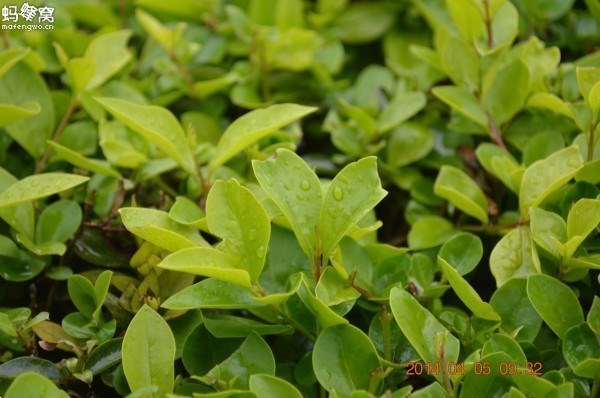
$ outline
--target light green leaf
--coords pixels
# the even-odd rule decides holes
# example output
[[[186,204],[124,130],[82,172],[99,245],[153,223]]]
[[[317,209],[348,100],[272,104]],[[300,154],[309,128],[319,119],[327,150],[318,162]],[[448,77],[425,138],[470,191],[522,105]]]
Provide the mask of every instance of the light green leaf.
[[[530,75],[529,70],[522,60],[517,60],[495,71],[491,70],[494,76],[489,78],[491,81],[488,90],[484,84],[483,94],[484,98],[484,106],[489,113],[496,126],[500,126],[513,117],[524,105],[530,90]]]
[[[475,0],[460,0],[458,1],[446,0],[446,5],[455,25],[462,36],[470,42],[484,34],[485,30],[485,25],[481,5]]]
[[[566,227],[568,240],[572,239],[576,237],[587,237],[597,227],[600,222],[600,200],[596,199],[581,199],[574,204],[569,211],[567,218],[567,223]]]
[[[112,271],[105,270],[97,278],[95,282],[94,289],[94,296],[96,309],[95,310],[93,316],[96,319],[100,319],[102,305],[103,305],[109,290],[113,274]]]
[[[68,291],[72,302],[79,311],[88,317],[91,318],[96,308],[95,291],[94,286],[88,279],[81,275],[72,275],[68,280]]]
[[[31,201],[46,197],[72,188],[89,180],[89,178],[77,175],[62,173],[43,173],[45,174],[32,175],[24,178],[7,187],[4,191],[0,193],[0,209],[11,207],[22,203]]]
[[[251,289],[251,281],[249,272],[243,268],[243,259],[234,254],[221,251],[211,247],[202,247],[200,248],[189,248],[179,250],[167,256],[158,266],[167,269],[175,271],[184,272],[211,277]]]
[[[592,304],[587,315],[587,321],[589,325],[594,331],[596,334],[600,335],[600,299],[598,296],[594,296]]]
[[[380,116],[377,125],[377,129],[380,134],[383,134],[409,119],[419,112],[426,104],[426,95],[419,91],[417,92],[403,93],[396,95],[383,111]]]
[[[465,213],[480,220],[484,224],[488,224],[487,203],[485,195],[476,183],[461,170],[452,166],[443,166],[440,170],[434,186],[434,194],[448,200],[458,208]]]
[[[192,174],[196,174],[196,165],[190,148],[187,142],[185,133],[175,116],[167,109],[159,106],[147,105],[140,105],[119,99],[115,98],[95,98],[110,114],[147,140],[158,146],[162,151],[173,159],[188,172]]]
[[[458,358],[460,347],[460,341],[455,337],[426,309],[418,302],[416,298],[409,293],[399,288],[395,288],[391,290],[390,301],[390,305],[395,319],[403,333],[425,363],[426,362],[433,363],[440,362],[441,359],[437,350],[440,341],[445,339],[444,352],[444,360],[446,363],[455,362]],[[441,381],[442,375],[433,375]]]
[[[212,187],[207,197],[206,208],[208,227],[213,234],[223,239],[222,249],[243,258],[243,267],[250,275],[253,282],[257,282],[263,268],[271,229],[269,216],[250,190],[239,185],[237,181],[233,179],[228,181],[217,181]]]
[[[442,66],[447,74],[456,85],[465,88],[470,92],[474,92],[478,90],[480,85],[479,58],[474,48],[465,40],[448,32],[439,31],[435,36],[436,46],[441,57]]]
[[[533,306],[544,321],[560,338],[564,340],[567,330],[584,322],[583,312],[580,304],[577,298],[571,289],[563,283],[552,277],[545,275],[533,275],[528,278],[527,287],[527,294]]]
[[[123,223],[128,230],[135,235],[155,245],[170,251],[175,251],[186,248],[208,245],[195,228],[179,224],[169,218],[166,212],[148,208],[142,208],[126,207],[119,210]]]
[[[12,123],[39,113],[41,110],[39,103],[30,101],[18,105],[6,104],[0,104],[0,127],[3,127]]]
[[[276,154],[276,158],[261,162],[253,161],[254,172],[258,181],[265,192],[276,204],[288,220],[297,238],[300,245],[311,261],[315,258],[317,243],[317,230],[320,210],[322,203],[322,190],[320,182],[317,176],[300,156],[286,149],[279,149]]]
[[[206,220],[204,212],[191,200],[184,196],[177,196],[175,202],[169,212],[169,217],[176,222],[180,224],[194,226],[200,228],[206,224]]]
[[[242,317],[227,315],[214,315],[207,313],[203,317],[203,323],[207,330],[213,335],[218,338],[233,338],[246,337],[253,333],[261,335],[290,334],[294,333],[294,329],[291,325],[279,324],[268,324],[251,319]]]
[[[524,225],[511,231],[498,242],[492,251],[489,262],[491,271],[496,280],[497,286],[501,286],[512,278],[521,277],[540,273],[541,269],[537,252],[533,243],[530,229]]]
[[[174,382],[175,341],[172,333],[166,321],[155,311],[145,304],[137,313],[129,325],[124,337],[122,349],[122,356],[123,370],[131,391],[150,385],[158,386],[158,392],[152,396],[157,398],[173,392]]]
[[[521,183],[520,194],[520,204],[521,212],[527,219],[529,214],[529,208],[538,206],[546,197],[559,188],[572,178],[583,165],[583,159],[577,147],[571,146],[555,153],[542,160],[537,161],[526,169]]]
[[[600,80],[600,67],[594,66],[589,66],[585,67],[577,67],[576,70],[577,80],[579,87],[581,93],[585,101],[589,103],[591,90]]]
[[[413,224],[408,235],[408,245],[411,250],[422,250],[438,246],[442,244],[452,237],[455,233],[452,223],[443,218],[435,216],[426,216],[421,218]]]
[[[112,176],[118,178],[121,176],[119,172],[111,167],[108,162],[96,159],[87,158],[79,153],[57,143],[52,141],[47,141],[47,144],[51,146],[58,156],[75,166],[96,173]]]
[[[210,163],[210,168],[214,170],[219,166],[225,163],[236,154],[260,139],[293,122],[315,111],[316,108],[303,106],[294,104],[276,104],[264,109],[254,110],[237,119],[226,129],[217,146],[216,152]]]
[[[320,325],[323,329],[342,324],[348,324],[349,321],[335,312],[313,294],[309,286],[308,282],[303,274],[295,275],[301,278],[302,283],[297,293],[300,298],[306,307],[315,317]],[[295,282],[292,278],[291,282],[293,286]]]
[[[0,209],[0,216],[6,223],[26,237],[33,239],[34,235],[34,210],[32,202],[27,202],[8,208]],[[4,169],[0,167],[0,191],[4,191],[4,190],[18,181],[14,176]]]
[[[488,119],[482,106],[475,96],[467,90],[461,87],[453,86],[440,86],[432,89],[432,93],[442,101],[457,111],[475,122],[482,127],[486,129],[488,128]]]
[[[199,308],[202,309],[244,309],[264,306],[253,298],[256,296],[249,290],[240,286],[226,282],[217,279],[209,278],[186,288],[172,296],[163,303],[162,307],[167,309],[182,310]]]
[[[48,242],[59,242],[63,243],[73,236],[80,226],[82,219],[82,210],[76,202],[69,200],[60,200],[46,207],[40,215],[37,223],[35,235],[35,240],[38,244]],[[70,216],[65,217],[66,213]]]
[[[391,165],[398,168],[420,160],[430,153],[434,146],[434,136],[431,130],[420,124],[408,122],[396,128],[390,133],[387,145],[387,162]]]
[[[320,334],[315,344],[312,357],[313,367],[316,376],[320,384],[328,391],[334,391],[345,397],[351,396],[353,390],[367,390],[371,383],[371,376],[381,365],[376,349],[370,339],[359,329],[351,325],[340,325],[326,329]]]
[[[259,398],[278,398],[282,397],[291,398],[302,398],[302,395],[298,389],[288,382],[280,378],[265,374],[256,374],[251,376],[250,375],[249,384],[250,391],[254,392]]]
[[[563,219],[555,213],[551,212],[536,207],[530,209],[530,223],[531,231],[534,241],[541,247],[557,258],[563,256],[564,248],[563,244],[567,241],[567,227]]]
[[[528,107],[539,108],[551,111],[560,114],[569,118],[573,118],[571,112],[564,101],[556,95],[549,93],[539,92],[532,95],[527,101],[526,106]]]
[[[381,182],[377,173],[377,157],[367,157],[348,165],[338,173],[329,186],[324,196],[319,218],[319,235],[321,239],[323,259],[327,259],[345,234],[388,194],[382,189]]]
[[[49,90],[43,78],[27,65],[22,62],[13,66],[4,76],[0,77],[0,103],[17,107],[23,107],[27,103],[36,102],[41,110],[29,117],[16,121],[4,128],[12,138],[32,156],[37,159],[41,156],[45,149],[46,142],[51,136],[55,127],[55,112]]]
[[[445,261],[442,257],[438,256],[438,263],[441,267],[444,274],[448,280],[454,291],[461,300],[474,314],[474,315],[483,319],[494,321],[500,321],[500,317],[488,303],[484,302],[476,291],[452,266]]]
[[[519,366],[523,366],[527,360],[526,356],[523,350],[516,340],[509,336],[504,334],[497,333],[492,335],[488,341],[484,345],[481,352],[482,357],[498,352],[502,352],[510,356],[512,360],[516,362]]]
[[[353,288],[347,285],[347,281],[341,278],[336,270],[332,267],[327,267],[320,277],[315,289],[315,296],[326,305],[331,307],[332,306],[356,299],[360,297],[360,293]]]
[[[472,271],[477,265],[481,259],[483,254],[483,246],[480,238],[470,233],[459,233],[445,242],[440,249],[438,255],[454,268],[455,268],[459,275],[465,275]]]
[[[164,26],[160,21],[144,11],[138,8],[137,8],[135,13],[136,17],[140,24],[149,34],[157,42],[169,52],[173,52],[173,47],[175,43],[175,31]]]
[[[13,49],[8,49],[0,53],[0,77],[2,77],[5,73],[9,71],[12,66],[13,66],[22,59],[30,52],[30,48],[11,48]]]
[[[94,61],[94,73],[86,86],[86,90],[93,90],[100,86],[112,77],[130,61],[131,57],[131,53],[126,46],[129,39],[132,33],[130,30],[122,30],[108,33],[100,35],[89,44],[84,54],[84,58]]]
[[[52,382],[40,374],[31,372],[27,372],[22,374],[14,380],[6,391],[6,398],[67,398],[70,396],[67,393],[61,390]],[[31,387],[35,385],[35,389]]]

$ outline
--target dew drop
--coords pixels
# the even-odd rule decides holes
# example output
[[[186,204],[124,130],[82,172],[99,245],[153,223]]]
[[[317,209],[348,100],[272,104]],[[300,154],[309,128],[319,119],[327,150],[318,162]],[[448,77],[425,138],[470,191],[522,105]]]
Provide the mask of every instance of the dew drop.
[[[255,241],[257,238],[257,231],[254,229],[250,229],[248,233],[248,239],[251,241]]]
[[[336,200],[341,201],[343,198],[343,192],[340,188],[336,186],[333,191],[333,195]]]
[[[257,249],[256,254],[259,258],[263,258],[265,254],[265,249],[263,245],[262,245]]]
[[[35,187],[39,185],[39,182],[35,180],[34,180],[32,181],[31,182],[31,186]]]
[[[330,206],[328,209],[328,212],[331,217],[334,218],[337,216],[336,210],[334,206]]]
[[[310,189],[310,183],[306,180],[302,180],[300,185],[301,189],[306,191]]]

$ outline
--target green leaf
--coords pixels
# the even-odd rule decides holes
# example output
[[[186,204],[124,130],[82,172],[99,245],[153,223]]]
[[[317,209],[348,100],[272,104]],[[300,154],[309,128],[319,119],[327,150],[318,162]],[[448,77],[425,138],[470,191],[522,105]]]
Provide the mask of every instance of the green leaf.
[[[169,212],[169,217],[176,222],[180,224],[198,227],[202,226],[206,222],[204,212],[191,200],[183,196],[177,196],[175,202]]]
[[[416,92],[403,93],[396,95],[383,111],[381,114],[377,123],[377,129],[379,134],[383,134],[394,128],[412,117],[425,107],[427,101],[424,93],[420,91]]]
[[[67,398],[68,394],[60,389],[53,383],[43,376],[37,373],[29,372],[22,374],[18,377],[15,380],[6,391],[6,398]],[[35,385],[35,389],[31,387]]]
[[[158,266],[169,270],[190,273],[218,279],[250,289],[252,285],[250,275],[247,270],[242,269],[243,259],[234,254],[221,251],[211,247],[202,247],[200,248],[189,248],[179,250],[167,256]]]
[[[587,323],[582,323],[569,329],[564,336],[562,348],[563,356],[570,367],[573,369],[575,374],[579,376],[593,379],[600,376],[600,337],[589,327]]]
[[[511,279],[541,273],[541,268],[537,252],[532,237],[530,229],[524,225],[511,231],[498,242],[492,251],[489,262],[491,271],[496,280],[498,288]]]
[[[321,239],[323,259],[327,259],[345,234],[387,195],[387,191],[382,189],[381,182],[377,173],[377,157],[368,157],[348,165],[338,173],[329,186],[324,196],[319,218],[319,235]]]
[[[473,47],[463,39],[446,31],[435,36],[436,46],[440,54],[442,65],[446,73],[456,85],[466,88],[470,92],[478,91],[480,78],[479,73],[479,60],[478,55]]]
[[[415,349],[424,362],[435,363],[440,361],[438,348],[440,340],[445,342],[443,349],[446,363],[457,361],[460,348],[460,341],[450,333],[428,310],[421,306],[415,297],[403,290],[395,287],[391,292],[390,299],[390,303],[394,317],[403,333],[411,344]],[[435,376],[437,380],[442,380],[441,374]]]
[[[213,170],[225,163],[239,152],[256,142],[260,139],[293,122],[315,111],[316,108],[309,107],[293,104],[276,104],[264,109],[254,110],[235,120],[224,132],[219,142],[215,153],[210,163],[210,168]]]
[[[30,101],[18,105],[6,104],[0,104],[0,128],[10,124],[34,115],[38,114],[41,110],[39,103]]]
[[[571,10],[573,6],[574,0],[529,0],[531,1],[524,2],[523,5],[528,13],[537,19],[550,21],[558,19],[563,16]]]
[[[452,223],[443,218],[435,216],[424,216],[414,223],[408,234],[408,245],[411,250],[422,250],[438,246],[442,244],[452,237],[455,233]]]
[[[497,333],[492,335],[483,347],[481,353],[482,357],[487,356],[491,354],[500,352],[509,355],[512,360],[520,366],[525,365],[527,358],[522,348],[514,339],[507,335]]]
[[[153,143],[167,155],[176,161],[184,169],[191,174],[196,174],[196,165],[190,148],[187,142],[185,133],[175,116],[168,110],[162,107],[150,105],[141,105],[115,98],[95,98],[106,110],[118,120],[147,140]]]
[[[525,170],[521,184],[519,201],[522,215],[528,217],[530,207],[535,207],[542,203],[544,199],[571,179],[583,165],[583,159],[577,147],[571,146],[555,153],[542,160],[535,162]]]
[[[444,274],[448,280],[454,291],[461,300],[474,314],[474,315],[483,319],[494,321],[500,321],[500,317],[488,303],[484,302],[472,286],[449,264],[442,258],[438,255],[438,263],[441,267]]]
[[[272,199],[289,221],[300,245],[311,261],[315,258],[317,243],[317,229],[322,200],[322,190],[320,182],[317,176],[300,156],[287,149],[279,149],[276,153],[276,158],[261,162],[253,161],[254,172],[259,183],[268,196]]]
[[[555,213],[551,212],[536,207],[530,209],[530,221],[531,231],[534,241],[541,247],[557,258],[563,255],[564,248],[563,244],[567,241],[567,226],[563,219]]]
[[[451,86],[440,86],[432,89],[433,94],[448,105],[473,121],[482,127],[486,129],[488,128],[488,122],[486,114],[482,106],[475,96],[467,90],[461,87]]]
[[[459,275],[465,275],[472,271],[477,265],[481,259],[483,254],[483,246],[480,238],[470,233],[459,233],[445,242],[440,249],[438,255],[456,270]]]
[[[34,115],[14,122],[4,127],[7,133],[34,158],[39,158],[45,150],[46,142],[52,135],[55,127],[55,112],[49,90],[42,77],[27,65],[22,62],[13,66],[4,76],[0,77],[0,103],[18,107],[22,107],[27,103],[35,102],[41,110]]]
[[[214,367],[228,358],[241,346],[242,339],[218,339],[208,332],[204,325],[198,324],[185,340],[182,350],[182,360],[186,370],[192,375],[204,375]]]
[[[53,363],[45,359],[34,357],[29,357],[25,356],[12,359],[1,364],[0,367],[0,378],[5,379],[14,379],[27,372],[34,372],[47,378],[55,382],[59,382],[61,376],[58,367]]]
[[[91,371],[94,376],[100,374],[121,362],[123,338],[116,338],[107,341],[101,344],[92,351],[85,363],[85,368]]]
[[[253,282],[257,282],[264,265],[271,229],[269,216],[250,190],[239,185],[237,181],[233,179],[228,181],[217,181],[212,187],[207,198],[206,207],[208,227],[213,234],[223,239],[221,246],[223,250],[245,259],[240,265],[248,272]]]
[[[207,330],[213,335],[218,338],[231,338],[246,337],[252,333],[256,333],[260,335],[291,334],[295,331],[291,325],[267,324],[246,318],[227,315],[211,315],[207,313],[203,318],[203,322]]]
[[[527,294],[532,304],[545,323],[563,340],[568,329],[578,325],[584,321],[583,312],[580,304],[577,298],[571,289],[556,279],[546,275],[533,275],[528,278],[527,287]]]
[[[509,391],[512,383],[509,376],[500,375],[500,364],[505,363],[512,362],[511,358],[504,352],[499,352],[483,357],[478,361],[481,365],[480,371],[485,373],[471,371],[465,376],[461,394],[466,397],[483,395],[481,396],[501,396]],[[489,367],[483,367],[486,363]]]
[[[30,48],[11,48],[13,49],[8,49],[0,53],[0,78],[7,72],[24,57],[30,52]]]
[[[589,310],[587,317],[587,321],[591,329],[600,336],[600,298],[597,296],[595,296],[592,304]]]
[[[590,66],[588,67],[577,67],[576,70],[577,80],[579,87],[581,93],[585,101],[589,103],[591,90],[600,80],[600,67],[594,66],[595,67]]]
[[[112,271],[106,271],[102,272],[97,278],[94,287],[94,294],[95,304],[96,308],[93,315],[95,319],[99,319],[101,312],[101,308],[105,301],[110,287],[111,281],[113,275]]]
[[[353,390],[367,390],[371,384],[371,374],[377,371],[381,364],[375,348],[369,337],[356,327],[349,325],[339,325],[328,328],[320,334],[315,344],[312,357],[313,367],[316,376],[320,384],[328,391],[335,391],[342,396],[350,396]]]
[[[347,281],[341,278],[338,272],[332,267],[328,267],[321,275],[315,289],[315,293],[316,297],[329,307],[349,301],[357,299],[361,295],[358,291],[347,285]]]
[[[172,296],[162,304],[162,307],[168,309],[181,310],[198,308],[203,309],[244,309],[264,306],[262,304],[253,299],[254,295],[251,291],[242,287],[216,279],[209,278],[186,288]]]
[[[35,239],[36,243],[55,242],[59,242],[63,243],[73,236],[80,226],[82,219],[82,210],[76,202],[69,200],[60,200],[46,207],[40,215],[36,226]],[[66,213],[70,217],[65,217]]]
[[[275,375],[275,363],[272,352],[266,342],[257,333],[251,333],[244,341],[238,350],[233,353],[230,357],[210,370],[207,374],[200,379],[211,385],[218,381],[229,383],[234,388],[248,388],[249,384],[249,378],[254,374],[260,374]]]
[[[52,141],[47,141],[47,143],[58,155],[61,158],[75,166],[92,172],[112,176],[118,178],[121,176],[119,172],[111,167],[108,162],[96,159],[87,158],[79,153],[57,143]]]
[[[122,349],[122,356],[123,370],[131,391],[150,385],[158,386],[158,393],[153,395],[158,398],[173,392],[174,382],[174,369],[173,365],[175,354],[175,341],[168,325],[160,315],[145,304],[137,313],[129,325],[124,337]]]
[[[96,305],[94,285],[86,278],[81,275],[72,275],[68,280],[68,289],[69,295],[73,303],[78,310],[89,318],[91,318],[97,306]]]
[[[484,224],[488,224],[487,203],[485,195],[474,181],[459,169],[452,166],[443,166],[438,175],[434,187],[434,194],[448,200],[458,208],[465,213],[480,220]]]
[[[302,398],[302,395],[298,389],[288,382],[280,378],[265,374],[257,374],[250,376],[249,383],[250,391],[254,392],[258,397],[265,398],[277,398],[281,397],[292,398]]]
[[[32,175],[24,178],[7,187],[4,191],[0,193],[0,209],[11,207],[22,203],[31,201],[46,197],[72,188],[89,180],[89,178],[77,175],[61,173],[43,173],[45,174]]]
[[[593,231],[594,231],[600,222],[600,200],[594,199],[581,199],[574,204],[569,211],[566,228],[567,232],[567,236],[569,240],[574,238],[581,237],[584,239]]]
[[[93,90],[106,82],[129,62],[131,58],[131,53],[126,46],[129,39],[132,33],[130,30],[122,30],[108,33],[100,35],[91,42],[85,51],[84,58],[93,61],[94,68],[94,72],[86,87],[87,90]]]
[[[469,41],[471,41],[483,35],[485,31],[485,25],[480,4],[474,0],[465,0],[461,1],[445,1],[449,12],[455,25],[462,36]]]
[[[0,209],[0,217],[10,226],[25,236],[33,239],[35,231],[34,230],[34,212],[33,203],[27,202],[10,208]],[[4,169],[0,167],[0,191],[4,191],[4,190],[18,181],[14,176]]]
[[[320,326],[324,329],[341,324],[349,324],[348,320],[338,314],[320,300],[312,293],[307,280],[303,274],[299,275],[302,283],[297,293],[302,302],[306,307],[315,317]],[[292,286],[296,285],[293,280],[291,282]]]
[[[419,160],[423,158],[430,153],[434,146],[434,135],[429,129],[420,124],[408,122],[393,130],[390,134],[387,146],[387,162],[394,167],[401,167]]]
[[[524,105],[530,90],[530,75],[529,70],[523,61],[517,60],[497,70],[491,80],[489,87],[486,93],[486,86],[484,83],[484,106],[489,113],[496,126],[500,126],[512,118]]]
[[[533,341],[537,335],[543,321],[531,303],[527,294],[527,280],[524,278],[513,278],[508,281],[497,289],[492,296],[489,303],[500,316],[502,320],[502,328],[505,332],[510,334],[518,330],[518,340]]]
[[[123,223],[128,230],[135,235],[155,245],[170,251],[176,251],[182,249],[208,245],[195,228],[179,224],[169,218],[167,213],[155,209],[145,208],[126,207],[119,210]]]

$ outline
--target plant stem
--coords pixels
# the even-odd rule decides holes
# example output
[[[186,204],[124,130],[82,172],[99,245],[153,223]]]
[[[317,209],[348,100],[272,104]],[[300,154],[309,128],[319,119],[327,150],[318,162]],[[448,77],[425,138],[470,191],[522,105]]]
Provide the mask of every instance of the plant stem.
[[[493,141],[504,150],[508,152],[508,150],[503,140],[500,132],[492,120],[488,115],[488,127]]]
[[[595,137],[595,130],[596,128],[594,120],[592,120],[592,124],[591,124],[589,133],[588,142],[588,149],[587,160],[588,162],[592,161],[594,157]]]
[[[590,397],[596,397],[600,396],[600,378],[596,378],[593,383],[591,392]]]
[[[391,339],[390,324],[391,316],[387,310],[387,306],[383,304],[382,308],[382,312],[380,316],[380,320],[382,328],[382,333],[384,348],[384,358],[388,361],[392,361]]]
[[[490,10],[490,0],[484,0],[485,15],[484,19],[486,26],[488,42],[488,46],[490,49],[494,47],[495,43],[494,42],[493,29],[493,25],[492,16]]]
[[[64,129],[67,125],[70,119],[79,106],[79,100],[75,99],[71,101],[67,110],[56,129],[52,137],[52,141],[57,141],[60,137]],[[44,170],[46,166],[51,152],[51,146],[47,146],[42,156],[36,165],[35,174],[39,174]]]

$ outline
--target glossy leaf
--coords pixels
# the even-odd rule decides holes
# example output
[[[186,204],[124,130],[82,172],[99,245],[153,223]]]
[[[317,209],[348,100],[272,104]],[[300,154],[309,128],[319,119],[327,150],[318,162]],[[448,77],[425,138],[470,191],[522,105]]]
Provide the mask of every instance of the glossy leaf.
[[[172,113],[164,108],[156,106],[140,105],[115,98],[94,98],[99,103],[118,120],[147,140],[153,143],[174,160],[187,171],[192,174],[196,174],[196,168],[192,153],[187,143],[185,133],[177,120]]]
[[[129,387],[133,390],[150,385],[158,386],[157,397],[172,393],[174,385],[174,370],[173,365],[175,354],[175,342],[171,331],[168,325],[157,312],[145,304],[138,312],[130,324],[124,337],[122,349],[122,356],[123,368]]]
[[[250,276],[253,282],[257,282],[263,268],[271,230],[269,216],[250,190],[242,186],[235,180],[219,181],[214,184],[209,193],[206,204],[207,220],[210,231],[217,236],[223,239],[221,246],[225,251],[243,259],[240,265]]]
[[[64,398],[69,397],[67,393],[61,390],[53,383],[41,375],[33,372],[27,372],[21,374],[10,386],[6,391],[6,398]],[[32,386],[36,386],[33,390]]]
[[[470,233],[461,233],[454,236],[445,242],[440,249],[438,255],[450,265],[455,268],[459,275],[465,275],[472,271],[477,265],[481,259],[483,254],[483,246],[481,240],[476,236]]]
[[[520,227],[511,231],[498,242],[492,251],[489,261],[491,271],[499,287],[511,279],[536,274],[541,272],[541,268],[537,252],[532,237],[531,232],[528,227]]]
[[[88,181],[88,177],[62,173],[46,173],[42,174],[29,176],[12,184],[0,193],[0,209],[11,207],[26,202],[46,197],[72,188]]]
[[[339,172],[329,186],[323,197],[323,203],[319,218],[319,232],[321,240],[323,257],[327,259],[343,236],[375,206],[387,195],[387,191],[383,190],[377,171],[377,162],[375,157],[368,157],[347,166]]]
[[[434,186],[434,191],[436,195],[448,200],[463,212],[476,218],[486,225],[488,223],[487,204],[486,197],[476,183],[468,177],[465,173],[458,169],[450,166],[443,166],[440,170]]]
[[[289,124],[315,111],[315,108],[291,104],[277,104],[264,109],[254,110],[234,121],[225,131],[217,146],[216,152],[210,163],[210,167],[213,169],[225,163],[239,152],[260,139]]]
[[[527,287],[527,294],[533,306],[544,321],[560,338],[564,340],[566,332],[572,327],[580,324],[584,319],[582,310],[577,298],[573,292],[569,287],[557,280],[546,275],[533,275],[528,278]]]
[[[319,335],[314,347],[312,358],[315,374],[321,385],[329,391],[334,390],[343,396],[350,396],[353,390],[369,389],[371,381],[371,374],[379,368],[381,364],[373,344],[365,334],[354,326],[346,325],[339,325],[327,329]]]

